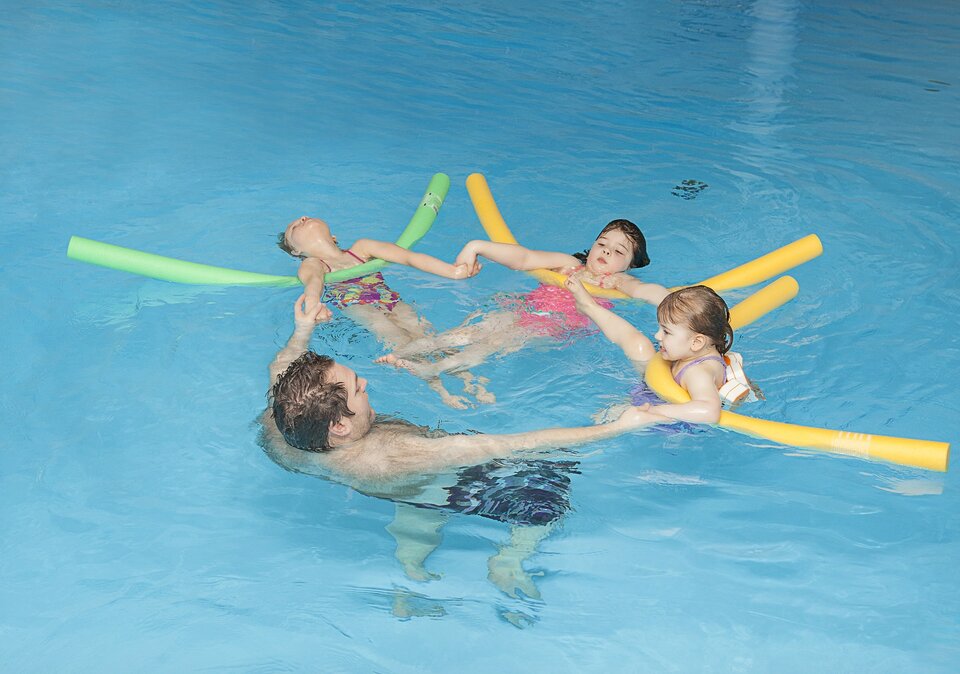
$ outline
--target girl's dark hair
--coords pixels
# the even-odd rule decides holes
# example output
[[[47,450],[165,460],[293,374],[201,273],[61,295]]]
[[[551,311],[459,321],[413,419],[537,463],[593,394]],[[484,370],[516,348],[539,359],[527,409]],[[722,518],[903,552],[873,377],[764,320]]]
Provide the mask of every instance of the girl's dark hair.
[[[288,444],[304,451],[323,452],[329,450],[329,426],[338,422],[345,416],[353,416],[347,405],[347,393],[343,383],[326,381],[329,372],[334,363],[332,358],[307,351],[294,361],[278,379],[271,392],[272,408],[276,425]]]
[[[647,252],[645,239],[639,228],[631,221],[624,219],[615,219],[608,223],[596,237],[598,239],[609,231],[617,230],[622,232],[625,236],[633,245],[633,256],[629,268],[641,268],[647,266],[650,262]],[[585,264],[589,252],[589,248],[581,253],[574,253],[573,256]]]
[[[277,237],[277,244],[279,248],[288,254],[301,260],[306,259],[306,256],[302,254],[296,254],[290,246],[285,237],[285,230],[279,233]]]
[[[662,324],[667,323],[685,325],[694,332],[708,337],[713,343],[721,354],[725,354],[732,346],[734,337],[730,319],[730,314],[726,303],[715,291],[706,286],[699,285],[680,289],[667,295],[657,308],[657,319]]]

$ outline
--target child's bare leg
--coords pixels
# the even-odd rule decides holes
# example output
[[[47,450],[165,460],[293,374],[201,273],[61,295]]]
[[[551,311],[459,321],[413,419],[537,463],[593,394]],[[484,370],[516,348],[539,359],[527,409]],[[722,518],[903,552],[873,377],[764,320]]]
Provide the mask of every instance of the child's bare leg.
[[[413,306],[404,302],[399,302],[387,315],[396,326],[405,333],[405,337],[402,341],[398,341],[394,346],[401,346],[415,340],[427,337],[433,333],[433,327],[427,319],[417,313]]]
[[[487,335],[486,339],[468,345],[460,351],[433,361],[414,358],[401,358],[394,354],[388,354],[376,359],[375,362],[389,364],[409,370],[414,375],[425,379],[436,377],[445,372],[458,372],[485,362],[491,355],[511,353],[522,347],[526,340],[525,334],[520,326],[514,324],[496,333]]]
[[[493,312],[480,322],[460,326],[436,335],[429,336],[409,342],[395,350],[393,355],[403,358],[419,355],[423,355],[444,349],[464,347],[486,339],[492,335],[514,325],[517,317],[508,312]]]
[[[430,388],[439,395],[444,404],[455,409],[467,409],[473,405],[466,397],[452,394],[445,387],[439,377],[433,377],[424,379]],[[465,392],[472,395],[472,391],[468,391],[465,386]]]
[[[496,396],[485,388],[489,381],[486,377],[476,376],[472,374],[469,370],[464,370],[452,374],[464,382],[464,392],[475,397],[480,404],[491,404],[496,402]]]
[[[409,342],[409,334],[404,325],[400,324],[391,317],[391,313],[383,310],[375,305],[362,305],[358,304],[344,308],[343,313],[356,322],[374,334],[379,341],[389,348],[394,348]]]
[[[370,331],[389,349],[409,343],[414,338],[426,338],[425,329],[430,324],[421,320],[410,305],[402,302],[396,305],[393,310],[388,312],[374,305],[353,305],[343,310],[350,318]],[[443,403],[455,409],[467,409],[470,405],[469,400],[463,396],[455,395],[449,392],[438,377],[425,378],[430,388],[439,395]]]
[[[475,397],[478,403],[485,404],[491,404],[496,402],[496,396],[485,388],[490,379],[474,375],[468,370],[463,370],[452,374],[463,382],[464,393]],[[450,395],[443,386],[439,378],[427,381],[430,387],[438,393],[447,405],[461,409],[468,405],[463,397]],[[430,337],[430,333],[433,329],[432,325],[426,318],[415,315],[416,319],[414,329],[409,329],[411,341]],[[466,317],[459,327],[464,328],[474,319],[481,315],[481,310],[477,310]],[[407,304],[403,307],[413,311]],[[451,355],[449,351],[446,355]]]

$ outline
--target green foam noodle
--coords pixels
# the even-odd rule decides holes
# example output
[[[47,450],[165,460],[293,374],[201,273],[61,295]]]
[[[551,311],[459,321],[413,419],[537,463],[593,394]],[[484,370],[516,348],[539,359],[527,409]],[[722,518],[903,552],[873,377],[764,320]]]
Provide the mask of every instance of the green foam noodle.
[[[301,285],[297,276],[272,275],[232,269],[182,260],[97,241],[73,235],[68,245],[67,256],[72,259],[164,281],[200,285],[229,285],[291,287]],[[445,174],[437,173],[432,178],[425,193],[407,226],[396,241],[396,245],[409,249],[419,241],[432,227],[449,189],[450,181]],[[379,259],[373,259],[356,266],[326,274],[324,279],[331,282],[347,280],[375,272],[388,263]]]

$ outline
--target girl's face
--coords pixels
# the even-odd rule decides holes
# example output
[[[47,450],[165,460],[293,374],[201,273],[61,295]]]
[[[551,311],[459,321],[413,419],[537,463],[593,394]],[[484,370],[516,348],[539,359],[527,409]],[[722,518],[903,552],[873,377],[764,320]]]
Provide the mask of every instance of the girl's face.
[[[619,230],[612,230],[603,234],[595,241],[588,254],[586,264],[587,270],[593,273],[601,273],[606,274],[623,272],[628,269],[634,253],[633,243]]]
[[[669,323],[662,323],[654,337],[658,341],[660,354],[666,361],[676,361],[691,357],[701,348],[706,338],[698,333],[693,332],[687,325]]]
[[[304,216],[290,222],[285,231],[285,239],[288,245],[296,254],[300,254],[309,249],[317,243],[323,241],[336,243],[336,239],[331,235],[329,227],[325,221],[315,218]]]

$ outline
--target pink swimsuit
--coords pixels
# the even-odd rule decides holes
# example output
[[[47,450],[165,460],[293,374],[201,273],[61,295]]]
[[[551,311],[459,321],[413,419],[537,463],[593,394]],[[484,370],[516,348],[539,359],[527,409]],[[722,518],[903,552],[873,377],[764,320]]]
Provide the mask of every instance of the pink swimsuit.
[[[508,297],[501,299],[501,305],[517,313],[520,325],[539,335],[562,339],[572,331],[589,327],[592,321],[577,310],[574,297],[568,290],[557,286],[542,284],[526,295]],[[595,298],[599,305],[609,310],[614,305],[606,300]]]

